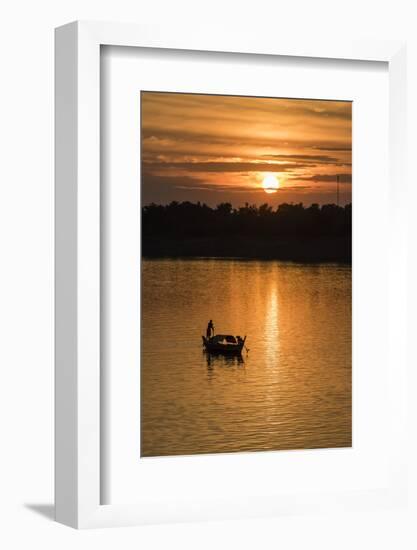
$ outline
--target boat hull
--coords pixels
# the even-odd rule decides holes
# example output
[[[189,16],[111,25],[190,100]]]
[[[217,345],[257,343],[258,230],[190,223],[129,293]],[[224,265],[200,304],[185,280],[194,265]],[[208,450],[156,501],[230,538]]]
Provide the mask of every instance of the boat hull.
[[[217,342],[211,342],[210,340],[203,336],[203,346],[206,351],[213,354],[218,354],[237,355],[241,354],[242,350],[244,346],[245,340],[235,344],[227,343],[229,344],[224,344]]]

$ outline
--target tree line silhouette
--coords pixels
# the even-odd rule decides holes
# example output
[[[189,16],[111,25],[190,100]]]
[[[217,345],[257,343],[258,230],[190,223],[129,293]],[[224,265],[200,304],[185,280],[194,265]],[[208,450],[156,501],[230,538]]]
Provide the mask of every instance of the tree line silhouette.
[[[272,258],[302,261],[334,261],[351,262],[352,204],[341,207],[334,204],[303,206],[303,203],[294,204],[282,203],[274,210],[268,203],[260,206],[246,204],[235,209],[230,203],[220,203],[214,209],[203,203],[175,202],[165,205],[150,204],[142,208],[142,256],[225,256],[255,258]]]

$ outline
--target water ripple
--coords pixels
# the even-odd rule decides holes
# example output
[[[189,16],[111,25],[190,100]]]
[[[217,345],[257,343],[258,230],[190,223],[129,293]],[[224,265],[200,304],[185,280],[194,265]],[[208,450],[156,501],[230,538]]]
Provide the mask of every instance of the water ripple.
[[[315,266],[288,264],[277,262],[249,262],[234,260],[145,260],[142,265],[141,439],[142,456],[153,456],[242,451],[339,447],[351,447],[351,268],[332,265]],[[227,333],[245,335],[250,352],[240,358],[211,357],[202,352],[201,337],[209,318],[213,319],[217,330]]]

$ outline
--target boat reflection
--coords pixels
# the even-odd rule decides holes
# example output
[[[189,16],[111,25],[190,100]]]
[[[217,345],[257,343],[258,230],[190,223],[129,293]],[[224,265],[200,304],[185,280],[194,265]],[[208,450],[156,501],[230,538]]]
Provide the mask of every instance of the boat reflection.
[[[203,350],[203,355],[205,356],[207,364],[208,369],[214,369],[214,367],[220,367],[243,366],[245,362],[243,358],[242,354],[214,354]]]

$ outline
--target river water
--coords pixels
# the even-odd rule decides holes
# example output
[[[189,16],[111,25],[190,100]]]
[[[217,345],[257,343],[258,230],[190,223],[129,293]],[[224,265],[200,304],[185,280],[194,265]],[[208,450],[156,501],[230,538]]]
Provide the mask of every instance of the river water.
[[[224,452],[322,448],[351,446],[351,268],[346,266],[295,264],[276,261],[250,261],[215,259],[175,260],[142,260],[141,445],[141,456],[158,456]],[[213,319],[216,333],[247,336],[247,348],[239,358],[212,357],[203,352],[201,339],[209,319]]]

